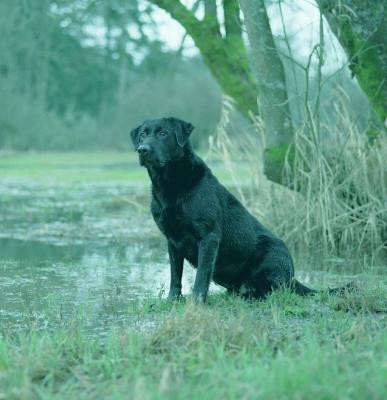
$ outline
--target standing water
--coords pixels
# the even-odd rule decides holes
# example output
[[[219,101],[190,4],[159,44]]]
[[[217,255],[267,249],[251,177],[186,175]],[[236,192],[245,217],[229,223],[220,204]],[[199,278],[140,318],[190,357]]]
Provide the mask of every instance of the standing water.
[[[55,179],[55,173],[63,173],[63,167],[37,169],[40,174],[28,167],[22,180],[19,175],[23,175],[24,168],[8,170],[0,163],[0,329],[14,332],[30,329],[53,329],[68,322],[81,320],[90,332],[103,334],[109,324],[134,324],[133,303],[165,295],[169,284],[169,266],[166,242],[154,223],[149,210],[149,184],[146,174],[138,175],[139,168],[136,163],[119,164],[119,169],[134,171],[132,178],[124,176],[114,181],[100,166],[87,169],[85,165],[75,166],[75,170],[61,175],[61,179]],[[324,286],[349,278],[329,275],[325,271],[303,272],[297,267],[298,277],[308,284]],[[184,270],[183,293],[189,293],[193,284],[194,270],[187,265]],[[66,183],[67,174],[74,177],[74,171],[85,180],[74,183],[72,179]],[[37,174],[39,179],[33,180],[28,176],[33,172]],[[212,284],[211,291],[220,289]],[[132,184],[135,177],[138,184]],[[46,177],[51,177],[51,181],[46,181]]]

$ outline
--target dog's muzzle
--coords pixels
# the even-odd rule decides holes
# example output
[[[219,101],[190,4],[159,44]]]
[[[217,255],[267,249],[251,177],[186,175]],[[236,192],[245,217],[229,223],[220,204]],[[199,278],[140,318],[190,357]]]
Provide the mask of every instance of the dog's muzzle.
[[[137,150],[139,154],[140,165],[146,165],[152,163],[151,154],[151,149],[149,145],[140,145]]]

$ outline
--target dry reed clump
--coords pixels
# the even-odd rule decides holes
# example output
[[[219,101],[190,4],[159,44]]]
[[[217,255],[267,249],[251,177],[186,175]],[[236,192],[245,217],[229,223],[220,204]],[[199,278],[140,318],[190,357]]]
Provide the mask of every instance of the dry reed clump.
[[[355,125],[344,111],[346,107],[338,107],[336,111],[342,120],[336,127],[329,127],[330,137],[322,139],[307,123],[295,132],[293,143],[288,148],[283,178],[284,186],[269,181],[263,176],[262,151],[265,145],[264,128],[262,121],[256,118],[254,124],[257,135],[242,139],[233,137],[229,133],[229,116],[232,105],[226,98],[221,119],[215,136],[210,143],[210,152],[223,160],[229,171],[239,197],[261,221],[284,239],[293,252],[298,251],[312,255],[344,257],[362,262],[375,263],[386,250],[387,236],[387,177],[385,163],[387,156],[387,140],[383,135],[371,146],[366,134],[358,131]]]

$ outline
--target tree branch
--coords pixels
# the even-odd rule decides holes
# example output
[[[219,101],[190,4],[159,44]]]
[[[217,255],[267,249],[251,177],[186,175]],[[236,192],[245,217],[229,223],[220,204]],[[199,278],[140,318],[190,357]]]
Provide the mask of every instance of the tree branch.
[[[205,12],[205,16],[213,16],[217,14],[217,10],[216,1],[214,0],[204,0]]]
[[[384,2],[366,2],[359,0],[341,0],[339,3],[332,0],[317,0],[317,4],[326,18],[331,29],[345,51],[350,61],[349,67],[353,76],[356,76],[358,82],[361,87],[368,97],[369,101],[379,119],[379,129],[383,127],[387,120],[387,81],[385,78],[385,71],[387,67],[387,47],[385,39],[387,32],[384,18],[385,12],[385,7]],[[363,6],[367,3],[367,9]]]
[[[205,9],[205,19],[204,17],[205,22],[212,34],[214,34],[218,36],[221,36],[221,34],[219,22],[217,16],[217,9],[216,0],[206,0],[204,1]]]
[[[206,17],[201,21],[196,18],[193,11],[188,9],[177,0],[150,0],[156,5],[168,12],[172,17],[182,25],[193,40],[196,46],[200,51],[204,61],[207,65],[210,71],[221,87],[224,93],[232,97],[236,102],[238,109],[248,118],[251,111],[257,114],[257,89],[256,82],[252,76],[248,61],[247,52],[242,39],[242,36],[232,35],[224,40],[220,34],[219,21],[215,18],[215,23],[216,32],[214,32],[211,20],[208,13]],[[211,0],[213,6],[217,6],[215,0]],[[216,8],[212,8],[212,12],[217,11]]]
[[[234,35],[242,37],[242,31],[241,22],[239,16],[240,9],[239,7],[238,0],[223,0],[224,16],[225,20],[225,24],[226,36]]]

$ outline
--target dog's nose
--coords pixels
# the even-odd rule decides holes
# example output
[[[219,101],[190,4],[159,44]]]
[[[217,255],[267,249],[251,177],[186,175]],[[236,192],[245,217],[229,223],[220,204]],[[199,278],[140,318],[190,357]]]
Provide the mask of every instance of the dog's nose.
[[[145,155],[149,153],[150,151],[150,146],[148,145],[140,145],[137,150],[140,154]]]

